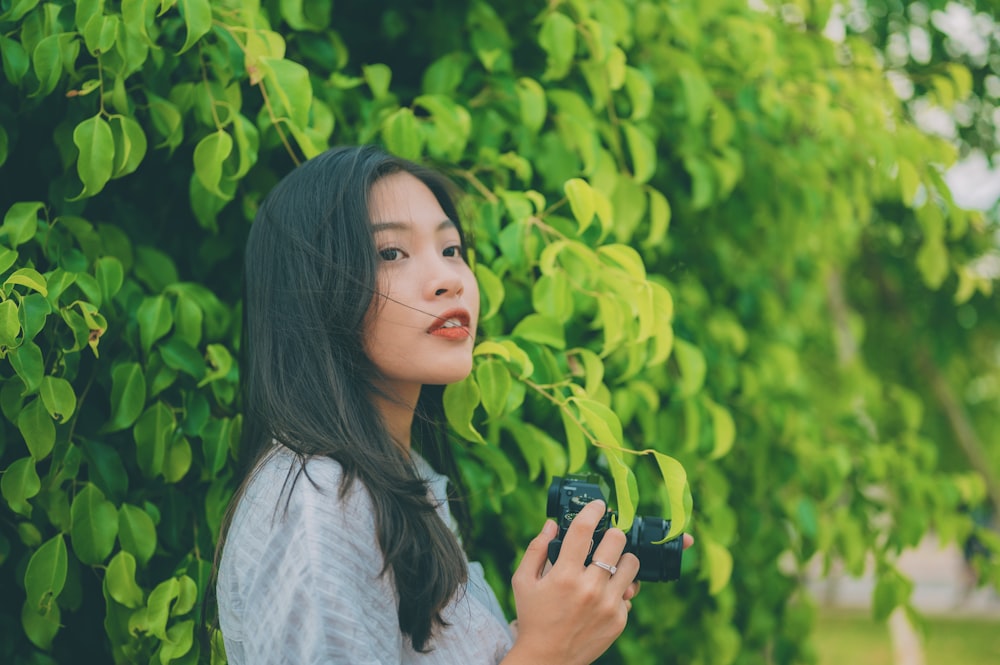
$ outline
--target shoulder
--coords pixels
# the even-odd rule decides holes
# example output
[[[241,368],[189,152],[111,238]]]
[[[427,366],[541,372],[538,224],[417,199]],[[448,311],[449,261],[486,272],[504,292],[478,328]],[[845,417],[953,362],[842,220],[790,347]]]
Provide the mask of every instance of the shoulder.
[[[318,515],[323,517],[324,523],[337,524],[372,519],[373,504],[367,489],[359,479],[345,484],[345,473],[340,463],[330,457],[314,457],[302,460],[286,447],[278,445],[255,469],[242,500],[258,507],[275,509],[275,520],[309,520],[310,516]]]

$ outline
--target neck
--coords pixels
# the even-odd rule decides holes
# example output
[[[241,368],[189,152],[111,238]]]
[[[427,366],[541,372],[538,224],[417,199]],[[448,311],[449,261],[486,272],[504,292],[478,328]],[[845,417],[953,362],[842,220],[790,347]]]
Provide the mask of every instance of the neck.
[[[381,415],[391,438],[405,451],[409,453],[411,446],[411,433],[414,414],[419,394],[419,387],[414,394],[404,396],[388,392],[384,395],[378,394],[372,396],[374,405]]]

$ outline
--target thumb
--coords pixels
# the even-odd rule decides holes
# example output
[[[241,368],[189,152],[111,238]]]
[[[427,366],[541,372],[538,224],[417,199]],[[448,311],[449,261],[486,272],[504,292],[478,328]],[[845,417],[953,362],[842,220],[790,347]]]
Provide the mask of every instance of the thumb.
[[[547,560],[548,550],[548,544],[557,536],[558,528],[553,520],[549,519],[545,523],[540,533],[528,545],[519,567],[519,571],[523,570],[534,577],[539,577]]]

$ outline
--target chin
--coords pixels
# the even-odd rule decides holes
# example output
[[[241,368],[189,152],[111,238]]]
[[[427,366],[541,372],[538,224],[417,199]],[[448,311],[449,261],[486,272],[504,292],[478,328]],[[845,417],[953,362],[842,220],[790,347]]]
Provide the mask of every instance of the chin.
[[[455,368],[451,371],[440,375],[427,382],[428,383],[436,385],[446,385],[460,382],[469,376],[472,369],[471,362],[467,368]]]

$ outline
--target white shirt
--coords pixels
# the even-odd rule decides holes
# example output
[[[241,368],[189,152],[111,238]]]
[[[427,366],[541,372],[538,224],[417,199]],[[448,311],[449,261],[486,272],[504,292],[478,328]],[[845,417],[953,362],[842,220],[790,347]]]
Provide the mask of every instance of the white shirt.
[[[343,498],[338,497],[342,468],[330,458],[311,458],[289,494],[285,483],[290,467],[298,461],[289,450],[279,445],[257,470],[236,510],[221,557],[217,586],[220,625],[230,665],[398,665],[496,665],[513,645],[509,627],[478,563],[469,564],[469,580],[442,613],[449,626],[436,629],[427,654],[416,653],[399,629],[396,592],[390,572],[382,576],[383,556],[377,542],[370,494],[358,480]],[[414,455],[419,473],[427,482],[441,518],[454,529],[446,499],[446,478],[434,472],[421,457]]]

